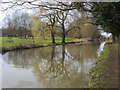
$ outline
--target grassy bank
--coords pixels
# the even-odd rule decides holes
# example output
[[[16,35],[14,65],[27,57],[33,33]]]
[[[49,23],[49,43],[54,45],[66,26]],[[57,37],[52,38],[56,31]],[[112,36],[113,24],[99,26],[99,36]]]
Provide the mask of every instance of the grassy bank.
[[[2,45],[1,43],[3,49],[4,48],[9,48],[17,46],[25,45],[29,45],[34,44],[38,45],[49,44],[53,44],[51,42],[51,38],[50,37],[46,37],[42,39],[38,38],[33,39],[31,38],[25,38],[27,39],[23,38],[13,37],[12,38],[4,37],[0,37],[1,41],[2,39]],[[56,42],[57,44],[61,43],[62,39],[63,38],[58,37],[54,38],[56,39]],[[66,42],[72,42],[77,39],[73,38],[66,38]]]
[[[89,88],[103,88],[104,86],[103,78],[104,78],[105,69],[105,65],[108,59],[109,55],[109,49],[107,43],[104,48],[104,51],[102,52],[101,53],[100,57],[99,57],[97,62],[94,66],[90,71],[90,75]]]
[[[101,52],[100,58],[99,56],[98,60],[94,66],[90,71],[89,78],[90,76],[89,84],[89,88],[103,88],[107,86],[108,85],[108,87],[112,87],[113,86],[109,86],[109,84],[106,84],[110,82],[111,83],[115,83],[114,78],[116,76],[111,76],[115,74],[114,72],[114,71],[118,69],[115,69],[117,64],[116,61],[117,63],[117,54],[119,57],[120,47],[119,49],[119,45],[116,41],[116,43],[114,43],[111,41],[106,41],[105,48],[104,46],[104,50],[105,51]],[[108,75],[110,75],[106,78],[108,79],[104,78]],[[108,80],[106,83],[105,79]],[[114,74],[112,74],[113,72]],[[109,66],[106,66],[107,65]],[[112,80],[114,81],[111,81]]]

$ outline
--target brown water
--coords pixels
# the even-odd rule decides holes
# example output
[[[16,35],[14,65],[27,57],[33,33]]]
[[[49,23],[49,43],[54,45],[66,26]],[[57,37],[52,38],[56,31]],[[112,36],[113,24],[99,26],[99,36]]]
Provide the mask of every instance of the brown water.
[[[79,88],[87,86],[89,78],[88,77],[89,71],[93,66],[97,59],[98,55],[103,47],[103,44],[102,47],[98,44],[94,43],[95,44],[86,44],[82,45],[78,44],[71,44],[67,45],[53,46],[41,48],[32,49],[26,50],[12,51],[0,56],[1,58],[0,63],[2,60],[2,87],[5,88]]]

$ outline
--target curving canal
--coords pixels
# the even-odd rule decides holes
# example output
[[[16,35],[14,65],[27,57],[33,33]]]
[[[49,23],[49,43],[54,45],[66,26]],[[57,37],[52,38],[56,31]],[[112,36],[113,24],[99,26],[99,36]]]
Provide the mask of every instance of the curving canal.
[[[2,87],[5,88],[80,88],[84,87],[88,85],[89,78],[88,75],[90,70],[93,66],[97,59],[103,49],[105,43],[100,43],[102,44],[97,43],[93,43],[91,44],[71,44],[56,46],[52,46],[41,48],[31,49],[25,50],[21,50],[11,51],[6,53],[2,55],[0,55],[0,63],[2,63]]]

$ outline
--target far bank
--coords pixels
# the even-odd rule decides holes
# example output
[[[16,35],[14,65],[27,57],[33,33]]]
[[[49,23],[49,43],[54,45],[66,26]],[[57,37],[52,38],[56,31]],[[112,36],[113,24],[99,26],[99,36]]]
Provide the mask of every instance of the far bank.
[[[83,39],[71,38],[66,38],[66,43],[61,43],[62,39],[63,38],[57,37],[55,39],[56,43],[51,43],[51,38],[50,37],[46,37],[41,39],[39,38],[33,39],[29,37],[27,38],[12,37],[0,37],[1,41],[2,39],[1,43],[1,47],[0,48],[1,48],[1,52],[4,53],[10,51],[17,50],[26,49],[37,48],[50,46],[57,45],[67,44],[80,43],[89,43],[94,41],[88,39],[87,41],[87,39]]]

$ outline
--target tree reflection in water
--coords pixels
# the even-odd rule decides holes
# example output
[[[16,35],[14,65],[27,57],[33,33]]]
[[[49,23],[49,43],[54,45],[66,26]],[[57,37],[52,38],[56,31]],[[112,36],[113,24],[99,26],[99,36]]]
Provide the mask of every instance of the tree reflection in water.
[[[91,68],[97,57],[97,53],[99,46],[98,44],[81,45],[77,44],[72,45],[71,43],[71,45],[53,46],[42,48],[37,49],[25,50],[9,52],[8,55],[9,61],[8,59],[4,59],[9,63],[12,64],[16,67],[28,68],[31,67],[34,74],[37,79],[42,86],[42,87],[49,88],[55,88],[53,87],[60,88],[58,87],[65,88],[79,88],[84,86],[88,84],[88,79],[87,74],[89,73],[89,69]]]

